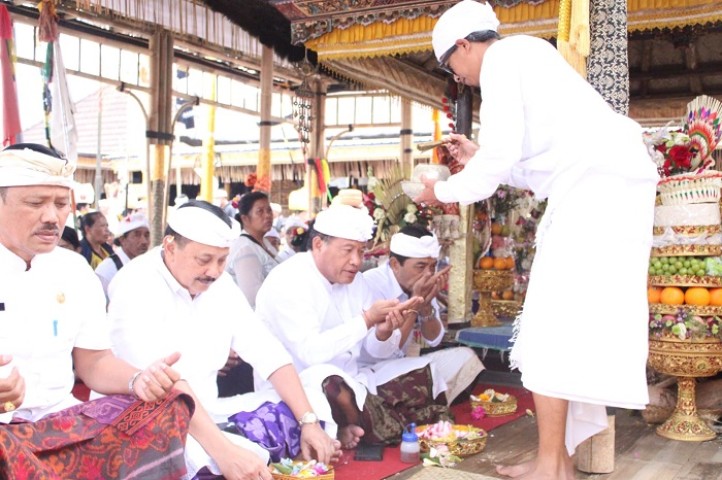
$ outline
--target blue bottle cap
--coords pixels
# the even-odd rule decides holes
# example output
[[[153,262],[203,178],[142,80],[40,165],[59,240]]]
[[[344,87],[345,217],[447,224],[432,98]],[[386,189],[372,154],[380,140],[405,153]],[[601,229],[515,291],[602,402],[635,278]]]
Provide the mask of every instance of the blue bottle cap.
[[[410,423],[412,424],[407,425],[402,435],[402,442],[418,442],[418,436],[415,431],[416,425],[415,423]]]

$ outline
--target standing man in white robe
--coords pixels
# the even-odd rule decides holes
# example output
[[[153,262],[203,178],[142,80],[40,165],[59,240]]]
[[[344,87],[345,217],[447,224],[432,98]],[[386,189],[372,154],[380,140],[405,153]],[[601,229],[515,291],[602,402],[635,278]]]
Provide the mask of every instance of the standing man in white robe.
[[[402,302],[396,299],[373,301],[359,268],[362,262],[366,242],[372,235],[373,221],[366,210],[340,204],[323,211],[316,217],[311,237],[312,251],[296,254],[271,272],[257,295],[256,312],[289,351],[305,385],[323,389],[331,405],[334,417],[340,428],[339,437],[344,448],[352,448],[363,438],[366,443],[394,443],[400,441],[402,429],[410,422],[432,423],[449,412],[443,393],[445,386],[440,378],[432,379],[428,358],[400,358],[396,364],[383,368],[360,368],[358,362],[362,349],[377,358],[387,358],[398,349],[399,331],[405,311],[416,308],[424,300],[417,296]]]
[[[186,448],[186,459],[191,476],[206,466],[213,474],[221,474],[227,479],[272,480],[267,466],[268,452],[241,436],[221,431],[215,423],[225,423],[231,415],[241,412],[252,412],[265,402],[285,402],[300,424],[300,445],[304,457],[328,462],[340,454],[339,443],[327,435],[319,425],[319,418],[332,421],[327,403],[320,393],[312,406],[302,387],[289,355],[278,341],[256,317],[244,295],[224,269],[230,245],[239,236],[239,225],[227,217],[219,207],[203,201],[191,200],[172,212],[161,246],[136,259],[121,270],[110,284],[108,314],[112,327],[113,350],[120,357],[135,365],[143,364],[158,351],[181,351],[182,357],[176,366],[183,379],[177,383],[177,388],[193,396],[196,403]],[[233,350],[253,367],[256,373],[274,387],[258,394],[252,393],[219,399],[216,376],[226,362],[229,350]]]
[[[520,35],[501,39],[496,32],[499,22],[490,5],[464,0],[446,11],[437,22],[432,35],[433,50],[440,63],[459,82],[482,90],[478,146],[462,135],[451,134],[447,145],[452,155],[466,167],[445,182],[425,180],[426,188],[416,202],[459,202],[466,204],[490,197],[501,183],[533,190],[537,198],[548,198],[548,205],[537,231],[537,247],[524,307],[517,324],[517,335],[511,355],[512,365],[521,369],[523,385],[534,393],[540,441],[537,459],[528,463],[498,468],[499,473],[516,478],[570,480],[575,476],[570,456],[581,441],[607,428],[606,406],[643,409],[648,400],[645,372],[648,344],[647,267],[652,238],[653,212],[658,175],[644,145],[640,126],[630,119],[613,111],[600,95],[543,39]],[[611,303],[599,303],[599,292],[614,290]]]
[[[390,255],[388,262],[363,273],[374,299],[384,299],[395,298],[402,302],[415,295],[424,299],[422,304],[407,315],[403,324],[398,331],[399,340],[398,347],[387,362],[408,356],[418,356],[422,341],[433,347],[439,346],[444,336],[445,329],[439,315],[440,309],[435,297],[448,280],[450,265],[437,272],[436,268],[440,247],[437,237],[421,226],[410,225],[405,227],[392,236],[389,247]],[[434,351],[423,356],[429,358],[446,385],[446,399],[449,404],[473,382],[484,367],[475,352],[470,347],[456,347]]]

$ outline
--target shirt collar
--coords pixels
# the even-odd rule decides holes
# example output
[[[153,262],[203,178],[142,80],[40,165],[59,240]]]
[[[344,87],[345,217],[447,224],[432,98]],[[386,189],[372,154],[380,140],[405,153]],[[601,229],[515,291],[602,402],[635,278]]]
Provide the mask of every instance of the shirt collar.
[[[8,271],[14,273],[22,273],[29,269],[26,262],[20,257],[0,243],[0,265],[3,265],[3,268],[8,268]],[[36,255],[31,259],[30,266],[31,267],[39,255]]]
[[[307,251],[299,254],[307,264],[318,278],[321,283],[329,294],[331,293],[333,288],[333,284],[321,273],[316,264],[311,252]]]
[[[168,269],[163,260],[162,253],[162,246],[157,246],[147,253],[148,255],[152,255],[157,268],[161,276],[176,296],[192,301],[193,299],[188,290],[179,283]]]

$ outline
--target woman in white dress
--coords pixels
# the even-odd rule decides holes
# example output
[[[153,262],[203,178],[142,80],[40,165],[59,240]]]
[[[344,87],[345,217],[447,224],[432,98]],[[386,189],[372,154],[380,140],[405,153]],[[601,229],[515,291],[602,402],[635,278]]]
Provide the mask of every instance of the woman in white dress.
[[[243,229],[241,235],[231,246],[226,269],[240,288],[253,308],[255,308],[256,293],[270,271],[280,263],[276,260],[277,252],[265,236],[267,232],[271,230],[273,222],[273,215],[268,196],[261,192],[252,192],[242,196],[239,205],[239,218]]]

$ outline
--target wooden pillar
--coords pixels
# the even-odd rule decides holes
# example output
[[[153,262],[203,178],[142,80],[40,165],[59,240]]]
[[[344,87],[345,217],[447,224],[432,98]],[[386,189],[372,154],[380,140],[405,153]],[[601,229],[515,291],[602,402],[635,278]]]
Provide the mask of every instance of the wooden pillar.
[[[201,158],[201,168],[202,172],[199,198],[208,202],[213,202],[214,193],[216,189],[215,176],[215,125],[216,109],[215,105],[211,104],[206,106],[207,118],[207,123],[206,138],[203,143],[203,154]],[[211,100],[216,101],[216,89],[217,77],[212,74],[211,95]]]
[[[166,164],[173,136],[171,129],[172,115],[171,111],[172,101],[172,90],[173,40],[172,36],[167,30],[159,29],[150,38],[150,113],[146,135],[149,145],[150,169],[148,211],[152,246],[158,245],[161,241],[164,229],[163,220],[164,197],[167,193],[165,189]]]
[[[310,218],[314,217],[322,208],[322,200],[317,192],[318,188],[318,183],[315,166],[312,162],[317,158],[325,158],[325,112],[326,86],[319,76],[316,76],[310,80],[314,96],[311,103],[311,117],[312,115],[309,150],[309,154],[306,177],[306,184],[308,188],[309,200],[309,206],[308,213]]]
[[[401,103],[401,110],[400,153],[402,172],[406,178],[410,178],[414,163],[412,145],[413,133],[412,110],[412,101],[406,98],[402,98]]]
[[[259,155],[256,172],[257,176],[257,189],[264,191],[270,196],[272,181],[271,152],[270,148],[271,142],[271,130],[272,124],[271,120],[273,85],[273,48],[264,45],[262,51],[262,59],[260,77],[261,90],[260,113],[260,128]]]
[[[472,229],[473,205],[460,207],[459,236],[450,247],[449,260],[452,267],[449,281],[448,324],[464,323],[470,320],[473,277],[473,240],[470,235]],[[457,102],[457,112],[456,131],[469,137],[471,136],[473,100],[473,94],[470,88],[461,86]]]

